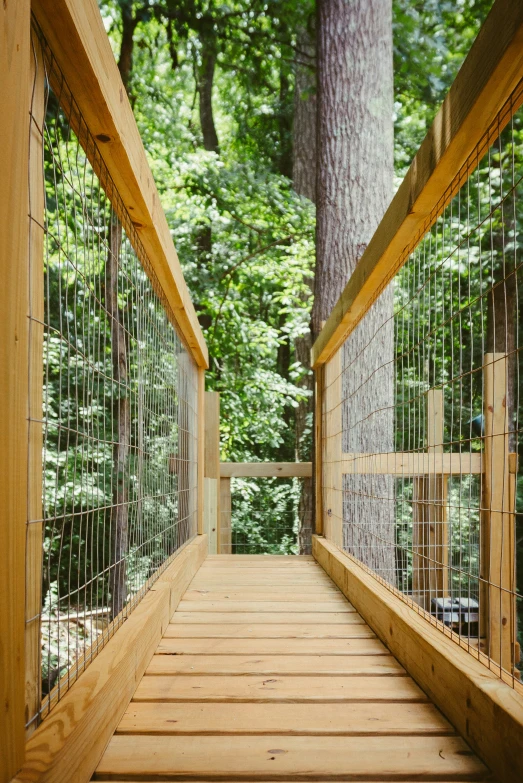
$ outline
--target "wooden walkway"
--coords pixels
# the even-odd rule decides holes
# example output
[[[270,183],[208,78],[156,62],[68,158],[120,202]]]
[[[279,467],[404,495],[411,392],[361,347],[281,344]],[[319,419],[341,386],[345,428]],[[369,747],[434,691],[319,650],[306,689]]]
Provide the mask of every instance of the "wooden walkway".
[[[174,615],[162,641],[92,779],[99,781],[242,780],[461,781],[489,779],[487,770],[377,638],[311,557],[210,556],[196,575]]]

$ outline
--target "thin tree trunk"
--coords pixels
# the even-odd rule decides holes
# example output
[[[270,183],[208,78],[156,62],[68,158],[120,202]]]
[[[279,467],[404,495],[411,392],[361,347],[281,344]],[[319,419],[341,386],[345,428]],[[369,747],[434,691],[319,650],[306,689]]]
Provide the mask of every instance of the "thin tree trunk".
[[[303,28],[298,34],[298,53],[295,70],[294,116],[293,131],[293,185],[296,192],[314,202],[316,198],[316,109],[315,41],[313,32]],[[312,345],[312,336],[310,328],[307,333],[295,339],[295,358],[303,367],[306,373],[299,385],[311,395],[300,402],[296,411],[296,461],[310,461],[312,457],[311,453],[314,380],[310,363],[310,353]],[[313,487],[312,478],[304,478],[302,482],[298,513],[300,522],[299,537],[299,554],[310,554],[312,545],[313,509]],[[309,291],[301,293],[301,299],[305,302],[312,297],[314,281],[312,277],[305,280]]]
[[[213,46],[203,41],[202,48],[201,63],[198,68],[198,85],[200,122],[202,131],[204,148],[209,151],[219,153],[219,144],[213,116],[212,96],[213,84],[216,62],[216,53]]]
[[[392,195],[393,147],[392,17],[390,0],[320,0],[318,11],[318,166],[317,189],[317,257],[313,331],[319,333],[322,321],[327,319],[381,219]],[[389,287],[382,295],[345,344],[343,350],[343,450],[348,451],[386,451],[393,449],[393,421],[394,385],[392,322],[377,333],[379,328],[392,314],[392,291]],[[343,531],[345,547],[390,582],[395,582],[394,507],[394,484],[389,476],[344,476]]]

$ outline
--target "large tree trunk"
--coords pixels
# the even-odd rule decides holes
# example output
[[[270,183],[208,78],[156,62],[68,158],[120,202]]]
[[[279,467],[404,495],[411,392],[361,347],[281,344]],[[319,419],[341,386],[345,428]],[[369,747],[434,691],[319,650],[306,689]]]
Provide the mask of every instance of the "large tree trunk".
[[[313,32],[303,28],[298,35],[298,52],[296,60],[295,77],[293,138],[293,185],[296,192],[315,202],[316,198],[316,97],[315,42]],[[296,411],[296,461],[311,461],[311,435],[313,408],[313,394],[314,382],[310,362],[310,353],[312,345],[312,335],[310,330],[295,340],[295,358],[303,367],[306,373],[299,385],[311,395],[300,402]],[[313,489],[312,478],[305,478],[302,482],[298,513],[300,522],[299,539],[300,554],[310,554],[312,544],[313,508]],[[313,287],[313,279],[309,278],[305,281],[309,290],[302,295],[303,302],[312,297]]]
[[[393,155],[393,97],[391,0],[320,0],[318,12],[318,166],[317,189],[317,259],[313,329],[317,335],[322,322],[327,319],[381,219],[392,195]],[[343,351],[343,451],[383,452],[393,449],[393,422],[394,384],[392,323],[379,330],[392,313],[392,292],[389,287],[381,296],[345,344]],[[395,566],[394,526],[394,487],[392,478],[363,475],[344,477],[343,518],[344,546],[388,581],[394,582]]]

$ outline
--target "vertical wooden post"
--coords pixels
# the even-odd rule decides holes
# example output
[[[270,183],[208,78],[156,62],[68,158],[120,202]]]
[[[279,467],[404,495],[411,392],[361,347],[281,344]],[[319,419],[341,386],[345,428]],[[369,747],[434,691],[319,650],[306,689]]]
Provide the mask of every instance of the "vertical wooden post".
[[[219,493],[220,469],[220,443],[219,432],[220,396],[218,392],[205,392],[205,490],[204,525],[209,538],[209,554],[215,554],[219,552],[220,532],[220,516]]]
[[[449,552],[447,506],[447,497],[448,477],[434,472],[422,478],[414,478],[413,527],[413,594],[416,601],[430,612],[432,598],[446,598],[449,594]],[[429,454],[443,454],[444,406],[443,389],[430,389],[427,394],[427,450]]]
[[[515,583],[514,514],[510,504],[510,472],[508,420],[506,403],[508,360],[504,353],[490,353],[485,355],[483,371],[484,397],[484,459],[481,546],[481,577],[484,585],[481,592],[482,608],[482,618],[488,629],[488,652],[491,658],[512,674],[514,664],[515,614],[514,587]]]
[[[341,366],[341,348],[324,367],[323,420],[322,426],[325,445],[323,455],[323,524],[325,537],[340,547],[343,546],[343,486],[342,463],[342,389]]]
[[[197,421],[198,433],[197,462],[197,531],[199,535],[204,534],[204,488],[205,466],[205,370],[198,367],[198,382],[197,390],[198,398],[197,409],[198,423]]]
[[[314,427],[313,460],[314,502],[314,530],[317,535],[323,535],[323,501],[322,497],[323,489],[323,400],[324,378],[324,366],[320,365],[315,371],[314,378]]]
[[[0,4],[0,167],[2,182],[0,193],[0,213],[2,217],[2,229],[0,233],[0,368],[0,426],[1,438],[0,461],[0,641],[1,660],[0,677],[0,783],[5,783],[15,775],[23,763],[25,734],[25,656],[24,645],[25,623],[25,539],[27,516],[28,434],[28,241],[29,233],[28,210],[28,172],[30,81],[30,0]]]
[[[232,522],[231,485],[231,478],[220,478],[220,535],[219,550],[221,554],[232,554],[232,533],[231,526]]]
[[[32,39],[31,74],[32,93],[29,174],[29,204],[30,224],[29,247],[29,308],[29,424],[28,519],[26,543],[26,621],[25,644],[26,706],[27,736],[36,728],[41,699],[41,662],[40,617],[42,602],[43,510],[42,496],[43,394],[44,290],[44,220],[43,133],[45,102],[44,66],[40,44],[34,33]]]

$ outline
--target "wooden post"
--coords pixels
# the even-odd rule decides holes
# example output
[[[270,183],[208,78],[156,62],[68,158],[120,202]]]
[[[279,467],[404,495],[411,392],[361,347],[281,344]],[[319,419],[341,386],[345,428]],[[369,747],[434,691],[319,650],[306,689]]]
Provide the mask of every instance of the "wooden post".
[[[198,381],[197,392],[198,396],[197,409],[198,423],[197,421],[198,435],[197,466],[197,531],[200,536],[204,533],[204,495],[205,461],[205,370],[198,367]]]
[[[25,548],[27,513],[28,437],[28,295],[29,289],[28,240],[29,234],[28,205],[28,156],[30,127],[29,110],[31,95],[30,72],[30,0],[0,4],[0,164],[2,183],[0,190],[0,213],[2,217],[2,229],[0,233],[0,331],[0,426],[1,438],[0,461],[0,712],[0,783],[6,783],[17,773],[24,760],[25,725]]]
[[[232,533],[231,526],[232,522],[231,485],[231,479],[222,477],[220,480],[220,535],[219,550],[221,554],[232,554]]]
[[[45,208],[43,170],[43,133],[45,102],[44,68],[41,47],[37,38],[33,33],[32,40],[31,75],[32,95],[30,141],[29,182],[29,202],[30,224],[29,247],[30,298],[29,343],[29,424],[28,519],[26,546],[26,621],[25,644],[26,708],[27,736],[36,728],[41,700],[41,659],[40,618],[42,602],[43,512],[42,494],[43,396],[44,288],[44,214]]]
[[[324,536],[340,547],[343,547],[343,486],[342,463],[342,389],[341,366],[341,348],[325,366],[324,373],[323,406],[323,414],[322,427],[324,439],[323,460],[323,522]]]
[[[414,479],[413,506],[413,595],[416,601],[429,612],[432,598],[446,598],[449,594],[449,553],[447,507],[447,497],[448,477],[442,474],[437,475],[435,470],[428,476]],[[429,454],[443,454],[444,407],[443,389],[431,389],[427,394],[427,450]]]
[[[313,475],[314,497],[314,530],[317,535],[323,535],[323,501],[322,497],[323,487],[323,451],[324,447],[323,440],[323,400],[324,378],[324,366],[320,365],[314,372],[314,432],[313,455]]]
[[[204,523],[205,531],[209,537],[209,554],[215,554],[219,552],[220,532],[220,516],[219,493],[220,471],[220,451],[219,432],[220,396],[218,392],[205,392],[205,490]]]
[[[484,399],[484,466],[482,499],[480,576],[482,581],[480,596],[482,604],[481,618],[484,624],[483,633],[487,630],[489,656],[511,674],[514,664],[515,620],[514,586],[515,582],[515,516],[510,497],[510,485],[509,431],[506,403],[508,360],[504,353],[490,353],[485,355],[483,371]]]

